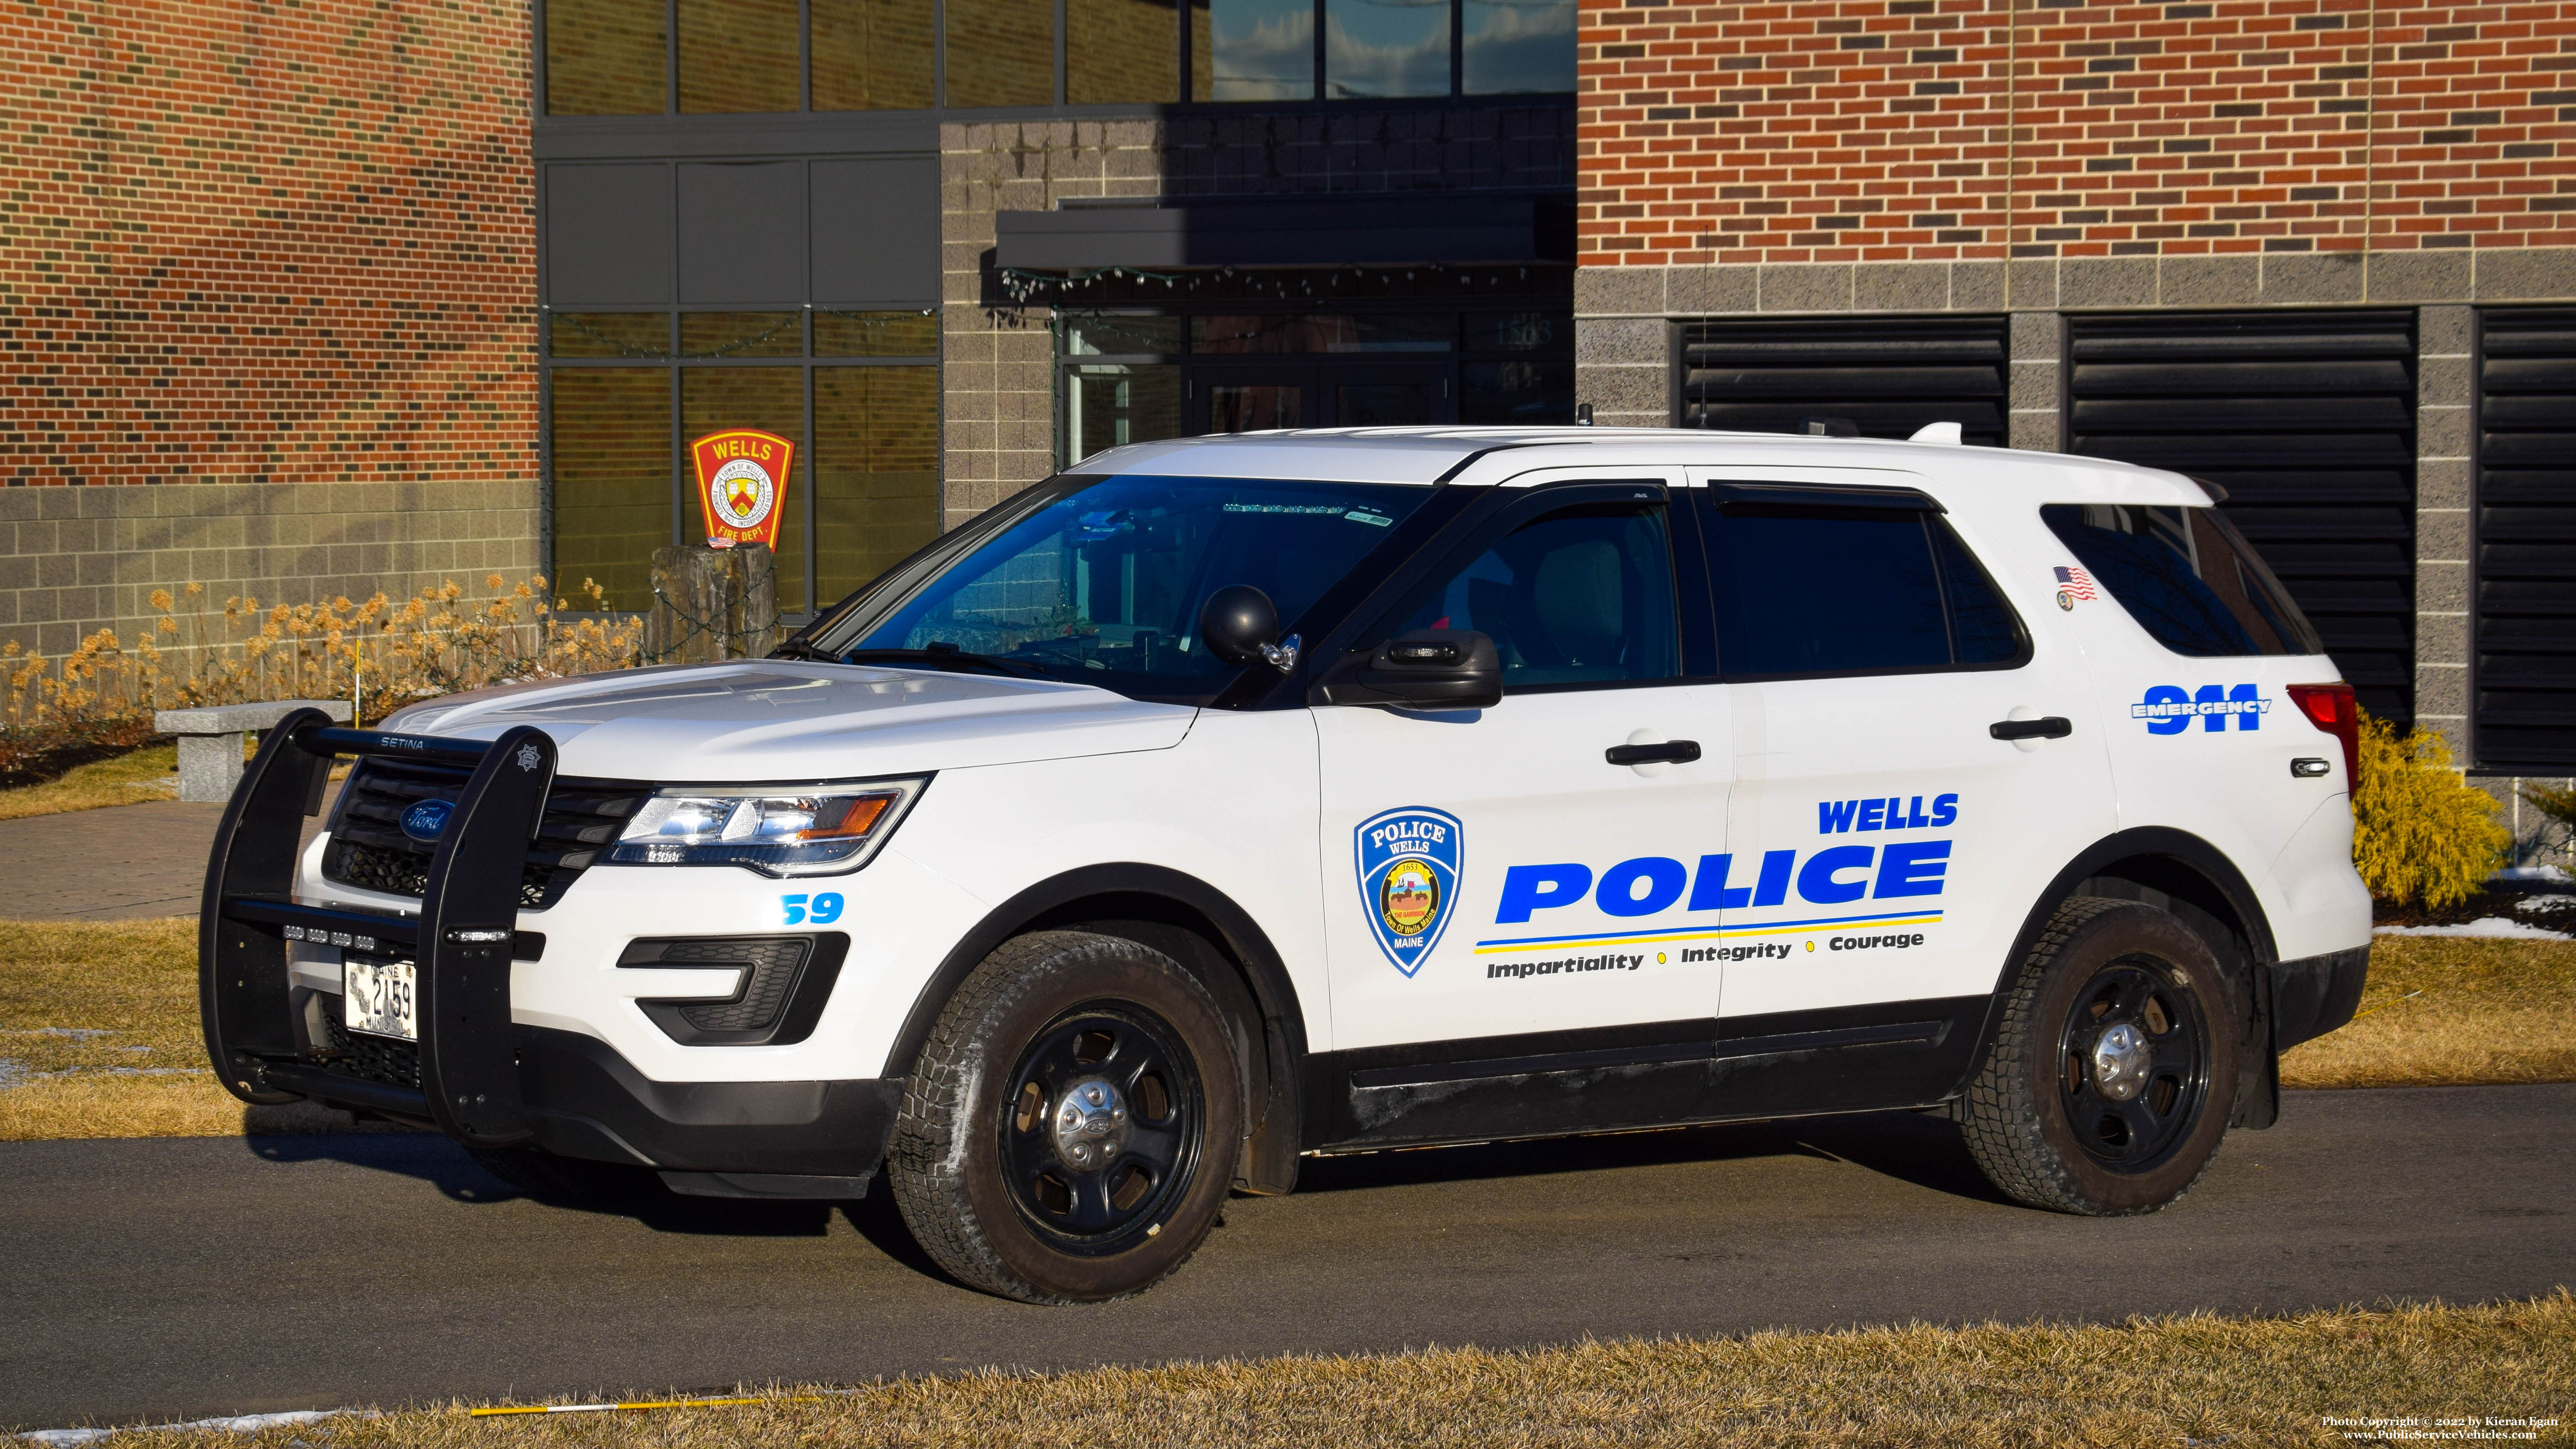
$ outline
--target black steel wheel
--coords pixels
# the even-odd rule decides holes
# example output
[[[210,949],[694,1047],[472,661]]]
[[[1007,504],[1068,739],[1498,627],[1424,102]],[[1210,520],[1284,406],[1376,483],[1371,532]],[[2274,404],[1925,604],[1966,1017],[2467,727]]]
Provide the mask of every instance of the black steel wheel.
[[[2153,1212],[2179,1199],[2205,1173],[2223,1138],[2233,1103],[2243,1009],[2205,942],[2172,913],[2142,903],[2087,897],[2064,901],[2033,941],[2006,992],[2000,1028],[1957,1110],[1967,1146],[1987,1177],[2007,1195],[2030,1205],[2092,1216]]]
[[[2158,1167],[2187,1136],[2208,1089],[2209,1028],[2197,1000],[2161,960],[2127,955],[2100,967],[2076,992],[2059,1041],[2061,1107],[2083,1152],[2109,1171],[2135,1175]]]
[[[915,1239],[940,1266],[969,1286],[1032,1303],[1096,1302],[1133,1295],[1175,1271],[1196,1248],[1224,1205],[1244,1131],[1238,1035],[1204,985],[1171,958],[1133,941],[1083,932],[1050,931],[1017,938],[995,951],[957,987],[909,1075],[887,1167],[898,1205]]]
[[[1058,1251],[1088,1256],[1120,1252],[1158,1225],[1197,1166],[1206,1104],[1197,1067],[1172,1024],[1137,1006],[1097,1001],[1065,1013],[1024,1052],[1009,1079],[1018,1086],[996,1102],[1005,1119],[998,1132],[1004,1174],[1024,1219]]]

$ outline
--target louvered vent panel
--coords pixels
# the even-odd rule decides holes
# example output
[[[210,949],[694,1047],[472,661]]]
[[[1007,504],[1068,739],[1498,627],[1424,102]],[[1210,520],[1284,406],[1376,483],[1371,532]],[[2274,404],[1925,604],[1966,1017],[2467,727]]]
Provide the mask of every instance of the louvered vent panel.
[[[2071,318],[2071,452],[2169,468],[2216,482],[2229,492],[2224,509],[2256,545],[2318,629],[2339,669],[2371,711],[2404,724],[2413,721],[2413,578],[2415,487],[2415,342],[2413,313],[2404,311],[2284,312],[2262,314],[2163,314]]]
[[[1850,419],[1864,436],[1903,438],[1930,422],[1958,421],[1967,443],[2000,447],[2005,441],[2008,388],[2006,318],[1986,317],[1692,323],[1684,325],[1683,423],[1688,427],[1759,432],[1794,432],[1811,415]]]
[[[2481,316],[2480,415],[2473,594],[2473,750],[2478,769],[2561,776],[2576,773],[2576,308],[2488,310]]]

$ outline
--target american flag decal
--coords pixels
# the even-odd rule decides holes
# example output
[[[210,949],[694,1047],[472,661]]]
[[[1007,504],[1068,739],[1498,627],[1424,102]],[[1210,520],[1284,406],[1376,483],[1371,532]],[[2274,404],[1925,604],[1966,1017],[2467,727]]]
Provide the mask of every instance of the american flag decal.
[[[2095,586],[2087,573],[2080,567],[2057,566],[2054,570],[2055,576],[2063,592],[2073,599],[2087,601],[2099,598]]]

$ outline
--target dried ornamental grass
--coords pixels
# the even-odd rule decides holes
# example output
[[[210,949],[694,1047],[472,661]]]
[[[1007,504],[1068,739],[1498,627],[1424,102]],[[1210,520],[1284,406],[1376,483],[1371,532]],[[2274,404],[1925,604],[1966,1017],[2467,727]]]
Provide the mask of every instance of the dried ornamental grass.
[[[439,1449],[779,1444],[957,1449],[998,1444],[1133,1449],[1212,1445],[1275,1449],[1360,1445],[1493,1446],[2011,1446],[2338,1445],[2353,1442],[2336,1420],[2454,1417],[2563,1420],[2576,1390],[2576,1301],[2564,1291],[2533,1301],[2472,1308],[2429,1306],[2314,1312],[2281,1318],[2159,1317],[2100,1327],[1913,1326],[1830,1333],[1764,1333],[1717,1340],[1599,1341],[1519,1352],[1453,1348],[1382,1356],[1294,1357],[1040,1374],[990,1371],[835,1389],[769,1387],[755,1404],[642,1413],[473,1418],[463,1404],[267,1429],[216,1441],[249,1449],[328,1444],[334,1449],[397,1445]],[[133,1447],[207,1443],[195,1434],[141,1433],[116,1441]],[[2536,1431],[2537,1442],[2568,1442],[2555,1426]]]
[[[494,573],[484,581],[490,597],[477,601],[451,579],[398,605],[380,592],[361,604],[342,596],[327,602],[263,607],[257,597],[232,597],[216,612],[198,584],[185,587],[186,609],[165,589],[150,596],[159,618],[129,649],[112,629],[100,629],[59,661],[27,653],[15,642],[0,646],[0,734],[61,733],[158,709],[276,699],[356,697],[362,719],[374,720],[411,701],[518,680],[557,678],[632,666],[640,660],[641,623],[559,618],[572,601],[548,598],[542,575],[513,586]],[[595,610],[605,605],[597,584],[585,581],[581,606]]]
[[[2374,942],[2364,998],[2352,1024],[2284,1053],[2279,1070],[2284,1087],[2319,1088],[2466,1085],[2576,1081],[2576,943],[2533,939],[2382,936]]]

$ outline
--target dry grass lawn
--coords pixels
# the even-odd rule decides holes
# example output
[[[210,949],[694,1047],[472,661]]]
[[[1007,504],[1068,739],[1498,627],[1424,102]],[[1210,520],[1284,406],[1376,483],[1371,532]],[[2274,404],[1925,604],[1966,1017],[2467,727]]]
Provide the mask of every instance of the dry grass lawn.
[[[852,1389],[772,1388],[749,1405],[646,1412],[474,1418],[460,1405],[223,1436],[223,1445],[535,1449],[563,1446],[835,1445],[890,1446],[1082,1445],[1089,1449],[1216,1445],[1258,1449],[1389,1444],[1433,1446],[2014,1446],[2339,1445],[2354,1442],[2333,1419],[2543,1419],[2545,1427],[2479,1426],[2504,1442],[2570,1443],[2564,1421],[2576,1398],[2576,1301],[2563,1291],[2538,1301],[2462,1309],[2435,1306],[2311,1313],[2283,1319],[2158,1318],[2112,1327],[1916,1327],[1710,1340],[1616,1341],[1515,1353],[1457,1349],[1374,1357],[1302,1357],[1049,1374],[985,1373],[876,1383]],[[150,1433],[118,1438],[120,1446],[206,1445],[197,1434]]]
[[[105,923],[0,921],[0,1140],[348,1130],[349,1116],[303,1106],[246,1109],[217,1086],[205,1063],[197,1019],[194,922],[180,919]],[[2377,941],[2363,1016],[2341,1031],[2295,1049],[2283,1058],[2283,1082],[2297,1088],[2576,1081],[2576,943],[2383,936]]]
[[[55,781],[0,791],[0,820],[4,820],[177,798],[176,744],[164,744],[74,768]]]
[[[218,1086],[206,1059],[197,1012],[196,924],[192,917],[124,922],[31,922],[0,919],[0,1141],[57,1138],[232,1135],[246,1131],[350,1130],[349,1116],[301,1104],[279,1108],[248,1108]]]
[[[2352,1024],[2284,1054],[2280,1070],[2284,1087],[2336,1088],[2576,1081],[2576,941],[2382,936],[2376,938],[2362,1007]]]

